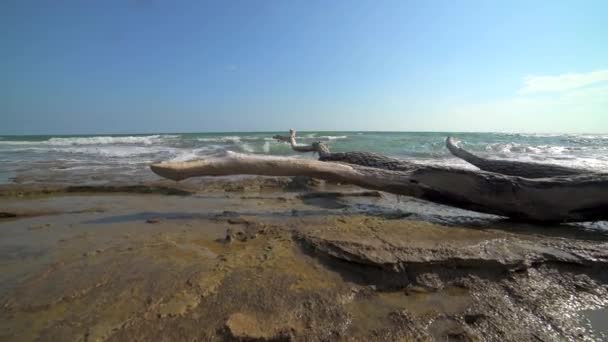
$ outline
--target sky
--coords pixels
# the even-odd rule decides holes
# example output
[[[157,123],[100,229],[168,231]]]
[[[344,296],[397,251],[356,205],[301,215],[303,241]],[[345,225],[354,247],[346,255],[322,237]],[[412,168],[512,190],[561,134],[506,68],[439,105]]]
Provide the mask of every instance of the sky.
[[[1,0],[0,4],[0,134],[67,134],[235,131],[316,130],[539,132],[608,133],[608,1],[573,1],[546,0],[524,1],[407,0],[263,1],[216,1],[106,0],[102,1],[24,0]]]

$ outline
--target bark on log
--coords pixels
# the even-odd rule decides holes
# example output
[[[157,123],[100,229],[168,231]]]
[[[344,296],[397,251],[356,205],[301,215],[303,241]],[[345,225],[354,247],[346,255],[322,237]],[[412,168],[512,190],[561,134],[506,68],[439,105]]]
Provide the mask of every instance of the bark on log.
[[[356,165],[307,160],[228,153],[225,157],[186,162],[172,162],[151,165],[152,171],[163,177],[179,181],[190,177],[207,176],[218,176],[242,174],[276,176],[305,176],[354,184],[366,188],[415,197],[450,206],[527,221],[558,222],[592,221],[608,219],[608,174],[589,174],[564,177],[529,179],[481,171],[474,171],[444,167],[411,164],[409,170],[395,171]]]
[[[448,149],[453,155],[466,161],[482,170],[506,175],[523,177],[528,178],[540,178],[561,176],[578,175],[593,173],[593,171],[567,167],[556,165],[503,160],[494,160],[480,157],[473,154],[458,146],[452,137],[446,138],[446,145]],[[316,142],[310,145],[298,145],[296,141],[296,131],[290,128],[290,136],[275,135],[273,138],[279,141],[289,142],[293,150],[299,152],[315,152],[319,153],[319,160],[324,161],[332,161],[379,168],[388,170],[403,171],[412,168],[416,164],[403,160],[385,156],[380,154],[368,152],[331,152],[328,146],[321,142]]]
[[[296,139],[296,130],[290,129],[289,136],[276,135],[272,137],[278,141],[289,142],[293,150],[297,152],[315,152],[319,154],[319,161],[329,161],[346,163],[397,171],[410,169],[414,164],[404,160],[388,157],[380,154],[369,152],[331,152],[328,146],[324,143],[319,141],[308,145],[297,144]]]
[[[494,160],[480,157],[469,152],[457,145],[452,137],[446,138],[446,145],[449,151],[455,156],[462,159],[484,171],[499,173],[505,175],[518,176],[528,178],[539,178],[561,176],[579,175],[584,174],[593,173],[593,171],[579,169],[555,165],[547,164],[502,160]]]
[[[329,149],[326,145],[321,142],[315,142],[310,145],[302,145],[297,143],[296,138],[296,132],[293,128],[289,130],[290,135],[288,136],[275,135],[273,138],[279,141],[285,142],[289,142],[293,150],[297,152],[315,152],[319,154],[319,156],[323,156],[330,153]]]

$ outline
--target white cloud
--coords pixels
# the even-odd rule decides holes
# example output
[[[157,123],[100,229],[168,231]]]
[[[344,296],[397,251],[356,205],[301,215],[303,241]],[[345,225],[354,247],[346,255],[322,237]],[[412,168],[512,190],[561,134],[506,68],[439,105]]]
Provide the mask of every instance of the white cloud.
[[[542,76],[529,76],[524,79],[524,84],[522,88],[519,92],[521,94],[529,94],[545,92],[562,92],[584,87],[604,82],[608,82],[608,69],[603,70],[598,70],[586,73],[567,73],[558,75]]]
[[[565,74],[558,76],[547,76],[537,77],[534,82],[530,82],[530,78],[526,78],[526,88],[512,96],[492,101],[475,103],[451,108],[449,122],[453,125],[465,124],[464,130],[531,132],[590,132],[608,133],[608,70],[581,74]]]

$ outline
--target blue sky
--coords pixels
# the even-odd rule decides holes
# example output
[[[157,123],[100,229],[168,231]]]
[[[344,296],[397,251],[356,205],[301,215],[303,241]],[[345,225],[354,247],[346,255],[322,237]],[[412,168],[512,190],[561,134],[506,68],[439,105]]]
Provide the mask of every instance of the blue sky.
[[[0,89],[0,134],[133,133],[203,131],[283,131],[290,127],[305,130],[608,132],[608,1],[404,1],[145,1],[55,1],[5,0],[0,3]]]

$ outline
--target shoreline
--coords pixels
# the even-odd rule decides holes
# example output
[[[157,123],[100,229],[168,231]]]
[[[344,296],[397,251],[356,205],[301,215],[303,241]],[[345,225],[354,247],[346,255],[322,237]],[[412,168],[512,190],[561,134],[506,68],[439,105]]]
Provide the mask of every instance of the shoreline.
[[[0,212],[7,214],[0,218],[0,337],[15,340],[49,339],[70,340],[196,339],[209,340],[287,340],[452,339],[465,341],[601,339],[606,338],[608,283],[604,270],[608,262],[608,235],[604,229],[583,225],[538,227],[452,209],[408,198],[367,191],[354,187],[308,180],[273,177],[243,177],[239,179],[202,179],[180,183],[156,181],[133,184],[116,182],[102,185],[16,184],[0,186]]]

